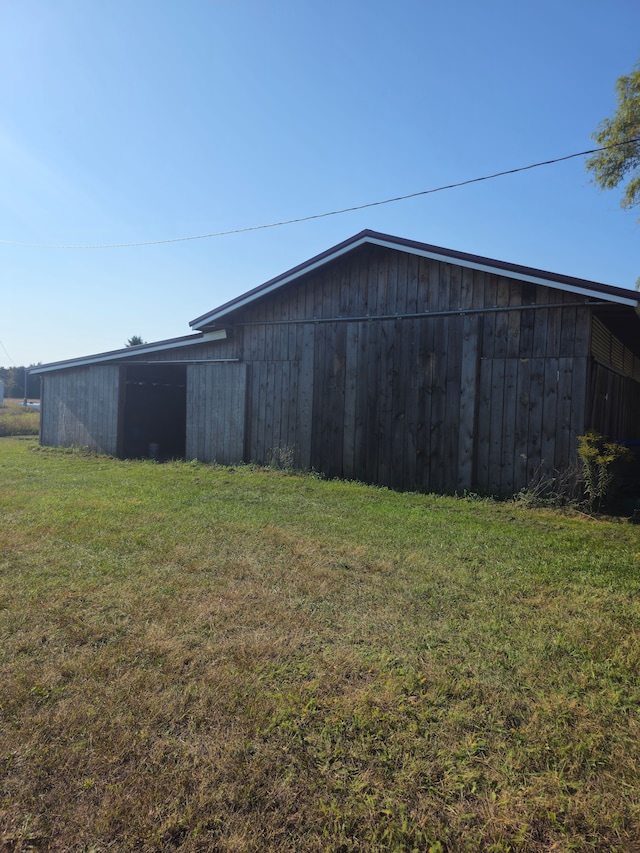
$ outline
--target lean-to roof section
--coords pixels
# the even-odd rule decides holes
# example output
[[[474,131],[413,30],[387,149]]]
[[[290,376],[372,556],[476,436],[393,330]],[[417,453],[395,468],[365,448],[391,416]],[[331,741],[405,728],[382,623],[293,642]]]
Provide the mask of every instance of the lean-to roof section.
[[[192,328],[203,330],[214,326],[230,313],[246,306],[310,273],[367,244],[406,252],[440,261],[541,285],[551,286],[557,289],[632,307],[638,310],[640,302],[640,295],[632,291],[569,276],[444,248],[368,230],[364,230],[358,234],[203,315],[190,322]]]
[[[205,343],[209,341],[222,340],[226,338],[226,330],[219,330],[207,333],[199,333],[171,339],[139,345],[83,357],[40,365],[29,369],[30,374],[38,374],[107,362],[122,361],[157,352],[199,344]]]

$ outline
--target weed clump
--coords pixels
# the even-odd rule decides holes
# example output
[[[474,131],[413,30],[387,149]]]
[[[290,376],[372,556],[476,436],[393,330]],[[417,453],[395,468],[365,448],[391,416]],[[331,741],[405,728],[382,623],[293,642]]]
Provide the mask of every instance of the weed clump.
[[[528,507],[548,507],[552,508],[569,507],[575,507],[579,505],[584,494],[582,468],[581,463],[577,460],[562,470],[554,469],[550,471],[546,470],[543,463],[535,470],[528,485],[519,491],[514,497],[516,502]]]
[[[622,464],[630,459],[630,452],[624,445],[610,441],[596,431],[589,431],[584,435],[578,437],[578,454],[582,463],[585,496],[590,509],[598,511],[612,498],[615,491],[616,479]]]
[[[569,507],[586,509],[590,512],[600,512],[614,498],[622,466],[631,459],[631,454],[627,447],[619,443],[610,441],[598,432],[591,430],[578,438],[578,458],[562,470],[547,470],[543,462],[536,470],[527,486],[514,495],[515,501],[529,507]]]
[[[268,454],[267,463],[268,467],[280,470],[289,471],[294,470],[296,450],[295,446],[288,445],[283,447],[275,447],[271,448]]]

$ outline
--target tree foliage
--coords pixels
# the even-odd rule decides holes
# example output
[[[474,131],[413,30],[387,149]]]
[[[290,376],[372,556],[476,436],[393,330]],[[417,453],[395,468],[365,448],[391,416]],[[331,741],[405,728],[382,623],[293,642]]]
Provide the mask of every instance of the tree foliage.
[[[0,379],[4,384],[4,397],[22,399],[25,397],[37,399],[40,393],[40,381],[38,376],[32,376],[27,374],[24,366],[16,366],[12,367],[0,367]],[[25,374],[27,381],[26,395],[25,392]]]
[[[587,169],[592,172],[592,180],[600,189],[612,189],[626,183],[621,204],[623,208],[627,209],[640,205],[640,62],[630,74],[621,76],[616,83],[616,90],[618,105],[615,115],[604,120],[591,136],[600,147],[610,146],[590,157],[586,163]]]
[[[142,345],[146,343],[141,336],[137,335],[133,335],[128,339],[126,343],[126,347],[130,347]]]

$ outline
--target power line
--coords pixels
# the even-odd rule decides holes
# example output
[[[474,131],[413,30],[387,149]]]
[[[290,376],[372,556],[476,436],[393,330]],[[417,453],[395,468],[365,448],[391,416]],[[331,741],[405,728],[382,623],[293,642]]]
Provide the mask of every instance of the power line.
[[[625,141],[540,162],[458,182],[394,197],[335,210],[271,223],[188,236],[135,242],[87,245],[73,245],[43,244],[13,241],[0,239],[0,244],[46,249],[102,249],[129,248],[183,242],[226,236],[273,228],[330,217],[393,203],[486,181],[493,179],[563,162],[572,159],[640,142],[640,136]]]
[[[0,341],[0,346],[8,358],[11,364],[11,365],[15,367],[16,365],[15,361],[13,360],[5,347],[1,339]]]

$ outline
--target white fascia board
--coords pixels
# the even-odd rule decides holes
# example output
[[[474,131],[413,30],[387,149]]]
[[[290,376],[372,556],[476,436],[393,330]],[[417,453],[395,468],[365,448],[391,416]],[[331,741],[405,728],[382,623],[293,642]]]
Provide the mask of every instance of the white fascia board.
[[[563,291],[596,298],[633,307],[638,307],[640,298],[626,297],[602,292],[602,291],[561,282],[551,278],[543,278],[502,268],[476,262],[454,258],[443,254],[408,246],[401,247],[391,242],[376,238],[370,238],[366,241],[387,248],[404,251],[419,256],[484,272],[548,287]]]
[[[226,329],[221,329],[219,330],[215,330],[210,332],[202,333],[202,336],[199,342],[205,342],[223,340],[227,338],[227,334]],[[193,341],[193,343],[197,343],[199,341]]]
[[[176,339],[131,347],[97,355],[78,358],[36,367],[30,370],[29,373],[37,374],[90,365],[125,359],[157,352],[199,344],[226,339],[227,335],[225,328],[211,332],[196,334],[189,338]]]

